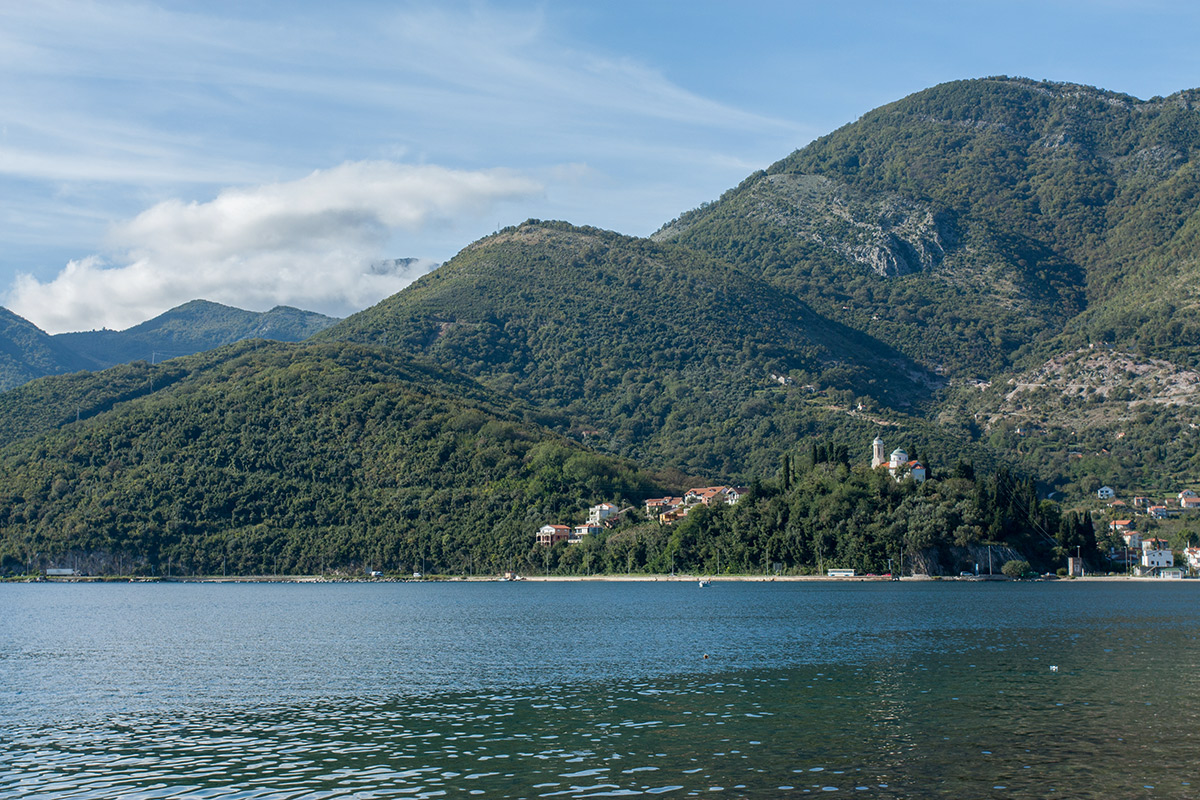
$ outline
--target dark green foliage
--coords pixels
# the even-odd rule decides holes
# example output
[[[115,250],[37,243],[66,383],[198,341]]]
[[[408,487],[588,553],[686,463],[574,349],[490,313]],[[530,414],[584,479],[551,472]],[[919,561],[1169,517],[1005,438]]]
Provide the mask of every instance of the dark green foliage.
[[[1061,562],[1061,552],[1046,531],[1059,523],[1057,505],[1037,502],[1031,483],[1001,471],[976,481],[959,477],[917,483],[907,478],[897,482],[884,469],[872,470],[864,464],[822,461],[796,472],[788,482],[760,484],[736,505],[696,506],[685,519],[669,527],[648,525],[603,537],[591,543],[590,568],[595,571],[667,573],[677,571],[723,574],[821,573],[831,568],[852,568],[863,574],[900,570],[902,562],[910,572],[915,561],[936,572],[957,574],[971,559],[972,549],[990,544],[1011,547],[1049,570]],[[1102,562],[1094,538],[1082,555],[1091,562]]]
[[[1030,575],[1033,571],[1029,562],[1022,560],[1010,560],[1003,564],[1001,570],[1003,574],[1011,578],[1021,578]]]
[[[238,573],[313,572],[336,568],[408,570],[424,562],[429,570],[494,572],[511,564],[527,569],[536,529],[548,521],[576,516],[590,504],[612,498],[634,503],[662,489],[627,463],[593,453],[541,430],[520,403],[497,404],[495,395],[466,378],[375,349],[343,343],[315,346],[244,343],[175,363],[183,373],[171,384],[51,433],[9,444],[0,458],[0,554],[14,564],[94,558],[97,569],[112,570],[117,560],[155,574],[229,571]],[[42,390],[64,380],[42,380]]]

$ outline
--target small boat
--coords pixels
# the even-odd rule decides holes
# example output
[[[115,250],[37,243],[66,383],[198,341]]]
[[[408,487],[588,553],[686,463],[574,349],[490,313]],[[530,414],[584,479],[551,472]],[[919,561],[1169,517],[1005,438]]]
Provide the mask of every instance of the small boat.
[[[698,582],[699,588],[707,588],[710,584],[710,578],[701,578]]]

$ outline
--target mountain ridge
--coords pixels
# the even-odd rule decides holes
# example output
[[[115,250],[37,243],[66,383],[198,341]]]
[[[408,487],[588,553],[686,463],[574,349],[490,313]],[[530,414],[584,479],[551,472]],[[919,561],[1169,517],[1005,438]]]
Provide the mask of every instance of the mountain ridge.
[[[7,309],[0,308],[0,393],[35,378],[81,370],[98,370],[141,359],[151,361],[193,354],[246,338],[261,338],[279,341],[299,341],[337,322],[336,318],[287,306],[277,306],[265,312],[252,312],[205,300],[193,300],[169,310],[151,319],[121,331],[99,330],[48,334]]]

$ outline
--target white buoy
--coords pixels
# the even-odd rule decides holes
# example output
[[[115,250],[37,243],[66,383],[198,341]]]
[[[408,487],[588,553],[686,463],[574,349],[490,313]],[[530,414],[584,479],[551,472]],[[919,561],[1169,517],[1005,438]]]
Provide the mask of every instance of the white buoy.
[[[1054,665],[1050,666],[1050,671],[1055,672],[1059,671],[1057,670],[1059,669],[1057,665]]]

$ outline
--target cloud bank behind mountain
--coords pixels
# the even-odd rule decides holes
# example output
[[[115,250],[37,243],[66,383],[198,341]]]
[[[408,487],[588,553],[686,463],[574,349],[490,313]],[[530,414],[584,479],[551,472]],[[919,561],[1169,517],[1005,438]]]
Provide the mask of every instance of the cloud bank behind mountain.
[[[110,233],[110,255],[94,255],[70,262],[51,280],[43,282],[28,274],[17,276],[4,305],[51,333],[102,326],[121,330],[188,300],[202,298],[256,311],[284,304],[341,316],[363,308],[403,288],[430,266],[418,261],[404,270],[379,271],[377,261],[386,256],[412,256],[421,254],[385,251],[404,235],[466,217],[478,219],[502,203],[540,195],[544,188],[537,180],[509,170],[455,170],[432,165],[408,165],[385,161],[349,162],[293,181],[225,189],[209,202],[164,201],[115,226]]]

